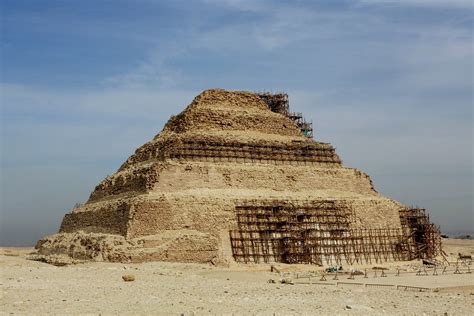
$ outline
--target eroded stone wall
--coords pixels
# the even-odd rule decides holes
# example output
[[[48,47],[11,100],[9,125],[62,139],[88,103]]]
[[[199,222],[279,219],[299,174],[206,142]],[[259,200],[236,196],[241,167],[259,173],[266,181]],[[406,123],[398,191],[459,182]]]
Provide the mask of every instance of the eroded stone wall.
[[[153,190],[163,192],[203,188],[210,189],[245,189],[287,191],[333,190],[337,197],[337,191],[359,194],[377,195],[369,176],[359,170],[350,168],[317,168],[306,166],[278,166],[243,164],[220,164],[191,162],[180,164],[173,164],[163,171]]]
[[[220,230],[228,230],[235,225],[234,203],[230,200],[219,198],[218,196],[210,197],[180,196],[169,196],[165,195],[157,199],[135,204],[131,212],[130,220],[126,237],[133,238],[140,236],[151,235],[161,231],[172,230],[193,230],[208,233],[217,237]]]
[[[130,205],[127,203],[123,203],[118,206],[114,207],[109,206],[101,207],[85,212],[76,211],[65,215],[61,224],[60,229],[61,233],[74,232],[80,230],[87,232],[114,234],[125,236],[127,232],[127,227]]]
[[[385,198],[373,199],[364,198],[360,199],[348,200],[346,202],[352,210],[351,227],[353,229],[362,229],[397,228],[401,228],[399,213],[399,211],[406,207],[402,204],[391,199]]]

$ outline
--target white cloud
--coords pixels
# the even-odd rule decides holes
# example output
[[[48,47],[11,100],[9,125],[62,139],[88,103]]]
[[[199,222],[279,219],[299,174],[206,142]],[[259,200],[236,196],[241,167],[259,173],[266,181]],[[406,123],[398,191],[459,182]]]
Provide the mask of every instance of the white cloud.
[[[247,11],[260,12],[272,6],[266,0],[203,0],[203,4],[208,4],[220,7],[225,7],[242,11]]]
[[[236,59],[255,59],[269,53],[287,52],[288,56],[298,45],[304,46],[308,52],[324,51],[328,45],[333,47],[335,55],[348,53],[343,49],[354,49],[355,53],[371,56],[367,58],[346,60],[342,57],[339,64],[349,63],[346,73],[370,70],[375,66],[383,65],[383,60],[391,67],[401,69],[406,72],[418,71],[417,67],[424,64],[427,69],[440,63],[472,57],[472,32],[454,24],[444,24],[436,25],[412,22],[402,23],[360,10],[327,10],[308,7],[297,7],[282,3],[269,3],[261,1],[230,0],[226,1],[204,0],[204,4],[227,8],[231,10],[257,12],[259,16],[250,23],[246,20],[223,24],[213,28],[202,28],[194,24],[181,31],[179,36],[161,43],[151,50],[146,58],[126,72],[116,74],[102,80],[106,87],[141,88],[139,87],[176,89],[188,83],[202,78],[192,78],[187,70],[178,66],[177,60],[181,60],[197,51],[199,55],[208,52]],[[407,4],[413,1],[362,0],[360,4],[395,3]],[[433,1],[438,6],[452,1]],[[459,6],[466,1],[453,1],[453,6]],[[413,3],[425,4],[430,1],[414,0]],[[294,60],[295,65],[303,60]],[[203,77],[208,77],[210,73],[204,73]],[[438,77],[441,85],[444,79]],[[322,61],[315,60],[313,65]],[[344,71],[342,66],[337,71]],[[293,52],[301,56],[301,52]]]
[[[103,119],[111,120],[123,118],[140,119],[164,118],[170,115],[173,109],[184,105],[183,101],[190,103],[197,92],[192,90],[162,89],[154,86],[126,87],[119,87],[85,91],[81,90],[61,91],[25,85],[2,83],[0,87],[4,112],[8,110],[9,116],[24,119],[32,119],[46,117],[53,117],[57,115],[64,115],[68,118],[83,116],[90,118],[100,114]]]
[[[78,91],[61,92],[26,86],[1,84],[0,88],[2,92],[2,158],[6,163],[40,165],[56,162],[69,162],[100,159],[112,159],[117,155],[131,154],[134,148],[148,140],[158,133],[172,114],[176,114],[176,108],[182,108],[191,102],[196,93],[195,91],[173,90],[168,91],[152,89],[111,89],[86,92]]]
[[[160,46],[153,48],[149,53],[145,60],[140,63],[128,72],[108,77],[103,80],[103,84],[107,86],[125,88],[135,88],[152,87],[155,89],[171,89],[179,85],[182,81],[184,76],[181,70],[175,67],[169,67],[167,63],[177,57],[183,55],[186,51],[183,46],[176,43],[169,43],[166,47]]]
[[[405,6],[415,6],[422,7],[441,8],[464,9],[473,9],[474,2],[471,0],[358,0],[358,4],[369,5],[382,5]]]

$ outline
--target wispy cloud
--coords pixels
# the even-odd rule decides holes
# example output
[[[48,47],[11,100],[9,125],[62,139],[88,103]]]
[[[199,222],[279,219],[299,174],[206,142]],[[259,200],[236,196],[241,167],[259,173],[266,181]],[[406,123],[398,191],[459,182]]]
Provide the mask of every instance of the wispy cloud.
[[[436,8],[469,9],[473,9],[473,0],[358,0],[359,4],[370,5],[381,5],[404,6],[425,7],[432,8]]]
[[[211,5],[218,7],[224,7],[241,11],[260,12],[271,9],[272,5],[271,1],[263,0],[202,0],[203,3]]]
[[[136,66],[124,73],[115,75],[106,78],[101,82],[106,86],[110,87],[127,88],[127,89],[134,88],[153,87],[156,89],[172,89],[181,84],[183,80],[184,75],[182,70],[176,67],[169,67],[168,62],[172,61],[179,56],[185,54],[185,48],[170,44],[170,46],[165,48],[161,47],[153,48],[146,58]]]
[[[282,75],[276,67],[268,65],[273,62],[267,55],[288,57],[283,63],[292,63],[294,67],[310,69],[316,65],[335,68],[334,76],[347,78],[370,72],[384,67],[401,71],[400,83],[408,82],[404,77],[423,78],[420,68],[424,65],[429,78],[425,83],[437,80],[441,83],[454,76],[433,76],[432,69],[445,62],[461,64],[460,60],[472,58],[471,31],[453,21],[436,25],[411,21],[402,22],[398,19],[389,19],[386,12],[382,14],[355,9],[349,6],[336,10],[302,3],[298,6],[275,2],[234,0],[223,1],[203,0],[202,5],[225,9],[227,15],[236,14],[241,18],[214,25],[210,24],[203,27],[202,19],[192,19],[186,24],[183,18],[183,27],[175,30],[176,34],[149,41],[145,51],[141,52],[133,62],[113,69],[108,75],[98,79],[103,88],[126,88],[182,89],[191,83],[202,82],[203,77],[210,78],[213,73],[220,73],[218,65],[225,58],[228,64],[238,65],[228,77],[218,78],[212,86],[219,82],[223,85],[235,84],[235,79],[245,77],[243,63],[255,63],[271,70],[266,72],[274,78]],[[367,0],[357,2],[366,5],[389,3],[409,4],[413,1],[374,1]],[[450,82],[454,85],[464,80],[465,76]],[[251,79],[246,81],[255,86],[255,76],[250,75]],[[438,6],[452,1],[434,1]],[[428,1],[414,0],[413,3],[432,3]],[[266,79],[263,73],[258,80],[263,83]],[[453,1],[458,7],[466,1]],[[254,88],[273,88],[268,86],[258,86]],[[148,33],[147,38],[152,39],[153,35]],[[447,71],[457,68],[448,66]],[[199,11],[199,5],[192,9]],[[315,75],[315,83],[320,79]],[[298,56],[291,60],[289,56]],[[192,67],[183,66],[192,63]],[[413,76],[408,74],[416,72]]]
[[[122,87],[108,88],[88,91],[82,90],[60,91],[17,84],[0,84],[0,89],[2,96],[4,126],[15,126],[19,120],[28,120],[41,123],[52,119],[56,124],[67,123],[67,119],[76,122],[91,119],[100,115],[100,120],[112,121],[117,120],[165,120],[173,113],[173,109],[183,105],[183,100],[190,103],[196,91],[191,90],[163,89],[145,86],[126,88]]]

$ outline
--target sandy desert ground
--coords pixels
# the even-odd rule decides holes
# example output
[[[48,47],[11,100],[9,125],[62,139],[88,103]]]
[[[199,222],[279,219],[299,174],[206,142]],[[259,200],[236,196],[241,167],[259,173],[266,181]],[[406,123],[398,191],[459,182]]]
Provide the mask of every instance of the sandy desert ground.
[[[0,255],[1,314],[127,314],[194,315],[212,314],[225,315],[295,315],[299,314],[350,315],[471,315],[474,310],[474,274],[469,272],[474,266],[460,265],[460,274],[454,274],[455,265],[449,266],[443,275],[442,267],[435,272],[431,267],[418,274],[420,262],[393,263],[388,265],[387,277],[381,277],[378,270],[376,278],[373,266],[356,267],[362,271],[367,268],[367,279],[362,275],[356,275],[353,280],[348,278],[349,267],[344,267],[345,273],[339,273],[336,281],[334,274],[326,275],[327,281],[320,281],[320,267],[296,265],[276,265],[281,272],[270,272],[270,265],[233,265],[229,267],[218,267],[201,264],[167,263],[163,262],[135,264],[103,263],[92,263],[59,267],[25,259],[32,248],[1,248]],[[474,240],[444,240],[444,250],[454,262],[458,252],[474,255]],[[133,274],[136,281],[123,282],[122,275]],[[282,278],[291,279],[293,284],[280,283]],[[397,277],[398,268],[401,272]]]

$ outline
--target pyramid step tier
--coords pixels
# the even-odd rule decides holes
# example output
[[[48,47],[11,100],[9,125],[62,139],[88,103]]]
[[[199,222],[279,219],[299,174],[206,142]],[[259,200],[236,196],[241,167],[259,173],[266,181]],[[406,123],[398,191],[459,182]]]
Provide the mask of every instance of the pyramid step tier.
[[[332,147],[326,147],[309,144],[299,145],[293,144],[285,146],[263,146],[247,144],[209,144],[198,142],[187,142],[172,151],[169,155],[170,158],[177,159],[206,160],[205,158],[218,158],[224,161],[235,162],[245,162],[241,160],[250,160],[251,162],[277,164],[293,163],[304,162],[312,165],[325,164],[336,167],[341,165],[341,161]]]
[[[160,140],[146,144],[139,149],[120,169],[121,170],[132,166],[139,163],[150,161],[162,161],[166,159],[191,160],[204,161],[224,161],[240,163],[246,162],[276,164],[313,165],[324,165],[330,167],[338,167],[342,165],[342,161],[336,153],[334,148],[329,144],[317,142],[289,141],[286,143],[280,143],[262,142],[261,144],[253,143],[231,142],[222,142],[209,140],[205,141],[195,140],[174,140]]]

